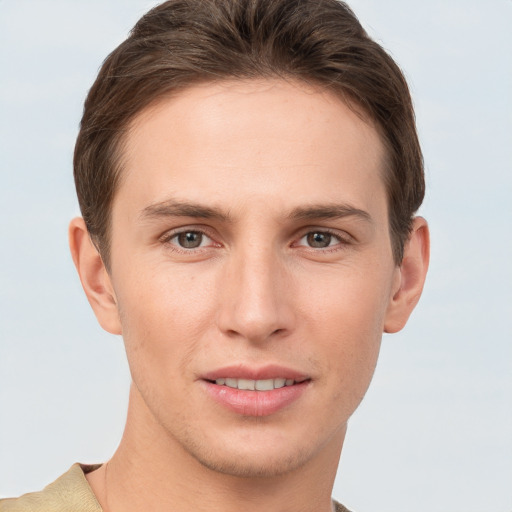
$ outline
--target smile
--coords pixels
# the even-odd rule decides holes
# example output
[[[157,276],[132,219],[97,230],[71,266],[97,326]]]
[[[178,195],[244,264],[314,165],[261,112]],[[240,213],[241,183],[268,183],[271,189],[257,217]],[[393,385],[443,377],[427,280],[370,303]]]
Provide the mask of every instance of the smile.
[[[215,384],[222,386],[226,386],[230,388],[242,390],[261,391],[268,391],[294,385],[297,382],[293,379],[279,378],[257,380],[240,378],[219,378],[215,380]]]
[[[204,389],[209,397],[216,403],[239,415],[256,417],[261,416],[268,416],[286,408],[300,399],[310,386],[311,378],[303,376],[298,376],[294,379],[292,375],[270,378],[267,373],[266,378],[253,379],[238,377],[221,377],[217,375],[209,379],[202,379]]]

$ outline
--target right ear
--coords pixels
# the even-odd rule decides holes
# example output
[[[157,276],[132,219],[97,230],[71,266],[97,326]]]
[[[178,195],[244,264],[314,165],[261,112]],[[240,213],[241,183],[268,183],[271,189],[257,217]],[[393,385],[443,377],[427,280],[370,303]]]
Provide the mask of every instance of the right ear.
[[[121,334],[122,331],[117,302],[110,276],[96,247],[92,242],[83,219],[77,216],[69,224],[69,244],[72,257],[85,293],[98,321],[103,329],[113,334]]]

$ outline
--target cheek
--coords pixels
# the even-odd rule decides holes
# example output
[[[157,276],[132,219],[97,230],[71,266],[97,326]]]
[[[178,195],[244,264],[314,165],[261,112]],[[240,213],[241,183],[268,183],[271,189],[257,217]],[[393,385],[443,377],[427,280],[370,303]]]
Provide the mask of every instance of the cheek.
[[[302,279],[296,283],[295,296],[301,296],[301,316],[305,314],[307,324],[315,325],[315,329],[321,328],[326,334],[328,338],[337,339],[344,339],[346,345],[351,340],[359,346],[367,341],[371,342],[382,335],[385,315],[389,302],[391,282],[391,274],[376,271],[369,266],[363,269],[351,268],[343,268],[335,272],[316,274],[314,281]]]
[[[325,340],[325,369],[322,373],[325,377],[325,389],[329,391],[330,403],[328,407],[331,411],[337,411],[340,422],[351,416],[364,398],[373,377],[380,349],[382,333],[380,321],[367,315],[362,315],[363,309],[358,309],[359,317],[347,311],[347,315],[344,320],[339,318],[336,328],[330,330]]]
[[[308,331],[306,339],[315,340],[316,347],[312,349],[321,353],[325,370],[323,374],[329,376],[329,385],[339,386],[340,393],[353,394],[354,400],[359,401],[364,394],[373,374],[379,352],[389,294],[389,281],[381,276],[366,272],[360,273],[353,271],[332,282],[324,282],[324,286],[316,286],[303,295],[303,302],[301,316],[303,324]]]
[[[153,375],[174,373],[184,366],[187,359],[194,350],[203,331],[211,322],[211,291],[202,277],[164,268],[156,268],[151,272],[131,272],[122,279],[123,287],[116,291],[120,313],[126,351],[132,372],[139,367],[150,367]],[[133,268],[152,268],[151,265],[133,265]]]
[[[355,306],[351,302],[343,313],[338,310],[332,312],[331,321],[324,321],[331,326],[326,330],[324,337],[326,362],[327,368],[325,374],[334,378],[340,384],[340,388],[348,388],[359,394],[358,388],[365,390],[373,374],[380,348],[382,333],[382,315],[375,316],[375,310]]]

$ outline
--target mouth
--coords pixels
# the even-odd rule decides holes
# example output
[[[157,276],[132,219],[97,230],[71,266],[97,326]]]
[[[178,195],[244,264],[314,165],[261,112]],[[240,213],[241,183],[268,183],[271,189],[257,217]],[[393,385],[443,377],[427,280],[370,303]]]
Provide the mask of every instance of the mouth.
[[[220,369],[202,376],[201,380],[208,396],[217,404],[230,411],[243,416],[268,416],[286,409],[293,404],[299,401],[306,391],[310,388],[311,378],[305,374],[281,367],[273,366],[257,369],[252,369],[242,366],[234,366],[229,368]]]
[[[227,377],[225,378],[218,378],[214,380],[208,380],[208,382],[221,386],[225,386],[234,389],[254,391],[270,391],[297,384],[304,382],[309,379],[305,378],[297,380],[281,377],[266,379],[258,379],[258,380],[242,378]]]

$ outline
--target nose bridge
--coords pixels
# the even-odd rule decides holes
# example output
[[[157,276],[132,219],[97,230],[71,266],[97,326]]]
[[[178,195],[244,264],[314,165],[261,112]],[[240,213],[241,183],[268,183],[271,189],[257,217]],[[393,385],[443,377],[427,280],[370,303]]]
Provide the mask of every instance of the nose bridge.
[[[233,251],[227,264],[223,298],[220,310],[219,325],[222,331],[231,335],[236,334],[253,342],[264,341],[274,334],[287,332],[292,328],[293,318],[289,300],[289,286],[286,269],[282,260],[270,245],[248,244]]]

